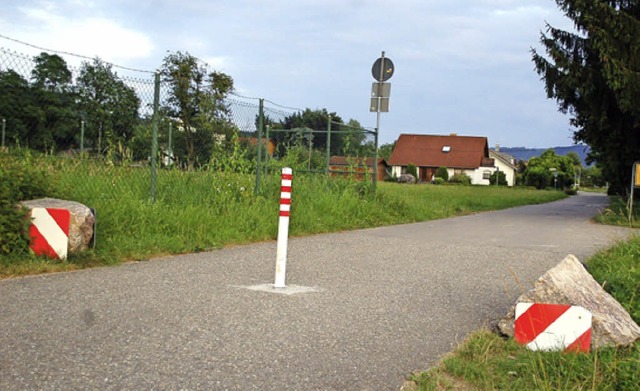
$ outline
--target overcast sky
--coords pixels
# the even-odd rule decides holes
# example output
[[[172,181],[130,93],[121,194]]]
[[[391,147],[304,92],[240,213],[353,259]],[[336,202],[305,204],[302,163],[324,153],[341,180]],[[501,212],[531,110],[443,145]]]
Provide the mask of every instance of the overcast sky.
[[[567,116],[558,113],[556,103],[546,98],[542,81],[534,71],[530,51],[532,47],[539,48],[539,37],[547,22],[556,27],[571,29],[573,24],[562,15],[553,0],[227,0],[64,0],[48,1],[26,0],[3,0],[0,4],[0,34],[42,47],[85,55],[128,67],[156,70],[168,52],[186,51],[233,77],[237,92],[242,95],[264,98],[285,106],[335,111],[346,121],[356,118],[363,126],[376,127],[376,114],[368,112],[372,81],[371,66],[384,50],[396,67],[391,82],[390,112],[381,114],[380,143],[392,142],[402,133],[487,136],[491,145],[537,147],[567,146],[572,144],[572,133]],[[0,37],[0,46],[30,55],[38,51]]]

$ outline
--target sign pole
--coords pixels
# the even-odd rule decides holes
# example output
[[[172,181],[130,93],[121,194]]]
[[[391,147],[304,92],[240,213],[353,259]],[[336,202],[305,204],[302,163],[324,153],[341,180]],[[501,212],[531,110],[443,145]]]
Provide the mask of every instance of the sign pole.
[[[383,50],[381,53],[381,63],[378,80],[377,114],[376,117],[375,146],[374,162],[373,173],[373,188],[374,194],[377,187],[378,165],[378,147],[381,112],[381,104],[383,83],[384,79],[385,61],[385,53]]]
[[[634,191],[636,186],[640,186],[640,182],[639,184],[636,177],[637,175],[637,167],[640,163],[639,161],[635,161],[633,165],[632,170],[631,187],[630,191],[629,206],[629,212],[628,219],[631,224],[631,222],[633,209],[634,195]]]
[[[392,61],[385,57],[385,52],[381,51],[381,57],[376,60],[372,67],[372,76],[378,82],[372,84],[372,97],[370,103],[370,112],[376,111],[375,146],[373,173],[373,179],[372,183],[374,192],[376,191],[378,172],[378,149],[381,112],[388,112],[388,101],[390,93],[390,83],[384,83],[393,76],[394,66]],[[383,98],[386,99],[383,106]]]

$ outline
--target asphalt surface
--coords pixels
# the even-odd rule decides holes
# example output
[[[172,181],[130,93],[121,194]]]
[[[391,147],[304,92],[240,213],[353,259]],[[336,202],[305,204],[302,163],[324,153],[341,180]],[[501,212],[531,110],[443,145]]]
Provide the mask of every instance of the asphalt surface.
[[[467,334],[504,316],[521,291],[529,289],[533,281],[571,252],[582,259],[630,234],[631,230],[595,225],[588,220],[608,202],[604,195],[584,194],[558,202],[436,221],[292,239],[289,244],[287,285],[314,288],[315,292],[288,295],[245,289],[251,286],[274,283],[276,244],[271,242],[90,270],[0,281],[0,390],[87,390],[398,390],[408,372],[428,368],[465,338]]]

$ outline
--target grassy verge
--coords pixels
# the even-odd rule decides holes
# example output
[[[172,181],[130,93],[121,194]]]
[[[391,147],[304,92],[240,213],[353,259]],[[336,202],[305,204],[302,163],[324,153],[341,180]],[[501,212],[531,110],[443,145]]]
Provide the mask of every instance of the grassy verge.
[[[149,199],[150,174],[148,168],[107,166],[100,162],[44,158],[32,158],[31,165],[41,165],[56,188],[54,196],[80,202],[95,209],[97,217],[96,249],[80,256],[71,257],[65,262],[52,261],[26,256],[0,258],[0,277],[78,269],[133,260],[141,260],[161,255],[203,251],[231,245],[276,239],[280,191],[280,175],[271,175],[263,180],[260,193],[254,196],[255,176],[219,172],[188,172],[177,170],[159,170],[155,203]],[[296,236],[422,221],[528,204],[548,202],[565,197],[564,193],[521,188],[413,185],[402,185],[394,183],[379,183],[377,193],[373,192],[369,184],[351,180],[328,178],[321,175],[295,175],[293,183],[293,199],[290,234]]]
[[[419,390],[468,389],[510,389],[566,390],[636,390],[640,384],[640,341],[627,348],[605,348],[585,354],[546,353],[532,352],[511,340],[506,340],[485,329],[473,334],[453,352],[443,359],[438,367],[411,376]],[[636,323],[640,323],[640,236],[627,242],[619,244],[594,256],[588,261],[589,269],[595,279],[627,309]]]
[[[610,206],[594,219],[598,222],[603,224],[623,226],[634,228],[640,228],[640,206],[637,201],[634,205],[631,216],[629,216],[629,206],[625,200],[618,196],[610,197],[611,202]]]

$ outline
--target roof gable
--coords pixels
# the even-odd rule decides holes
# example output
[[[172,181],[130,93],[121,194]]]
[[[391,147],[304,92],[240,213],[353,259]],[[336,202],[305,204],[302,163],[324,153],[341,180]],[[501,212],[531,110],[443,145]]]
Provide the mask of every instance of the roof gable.
[[[489,158],[488,141],[486,137],[464,136],[451,135],[447,136],[437,135],[400,134],[395,147],[389,160],[389,164],[393,166],[405,166],[409,164],[413,164],[419,167],[439,167],[473,169],[480,167],[484,158]]]
[[[490,156],[499,160],[510,167],[514,169],[517,169],[517,165],[515,163],[514,165],[515,159],[513,156],[500,152],[494,151],[495,150],[490,150]]]

